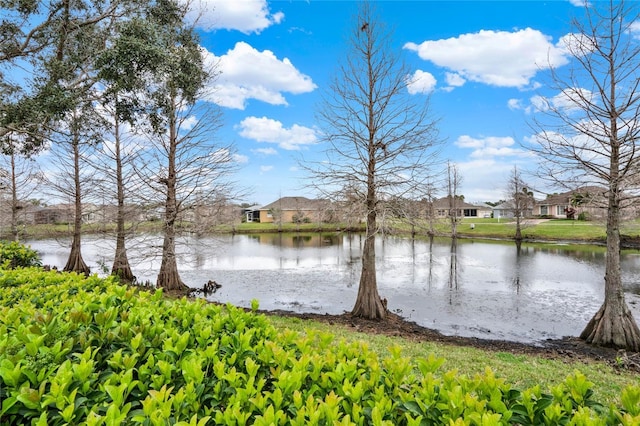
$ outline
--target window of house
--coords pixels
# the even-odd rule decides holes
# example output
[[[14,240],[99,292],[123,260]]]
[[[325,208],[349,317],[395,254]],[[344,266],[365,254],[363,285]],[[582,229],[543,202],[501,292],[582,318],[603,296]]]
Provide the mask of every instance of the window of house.
[[[566,214],[567,206],[565,205],[560,205],[558,206],[557,207],[557,215],[562,215]]]
[[[477,209],[464,209],[464,216],[467,217],[477,217]]]
[[[545,206],[540,206],[540,214],[543,215],[548,215],[548,206],[544,205]]]

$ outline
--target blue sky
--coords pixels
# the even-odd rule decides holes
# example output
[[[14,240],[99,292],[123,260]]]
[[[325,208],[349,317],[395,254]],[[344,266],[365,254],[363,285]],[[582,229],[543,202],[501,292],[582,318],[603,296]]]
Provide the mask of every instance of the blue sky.
[[[420,78],[420,85],[413,88],[414,96],[430,97],[432,112],[439,120],[440,135],[445,141],[444,158],[456,163],[463,177],[461,192],[471,202],[496,201],[505,197],[505,181],[515,165],[522,170],[535,167],[535,159],[518,144],[533,134],[529,125],[541,95],[550,99],[559,94],[547,90],[549,62],[561,71],[570,61],[563,42],[571,31],[570,20],[584,11],[580,1],[414,1],[373,1],[382,19],[395,30],[394,44]],[[306,191],[304,176],[297,163],[299,157],[311,158],[323,149],[315,119],[319,98],[346,51],[345,41],[359,4],[355,1],[298,0],[282,1],[246,0],[202,0],[194,5],[202,12],[198,22],[203,46],[211,60],[218,61],[221,73],[211,100],[223,108],[225,124],[217,136],[236,145],[241,166],[239,182],[254,189],[248,201],[266,204],[283,195],[315,195]],[[530,183],[544,191],[542,183]]]

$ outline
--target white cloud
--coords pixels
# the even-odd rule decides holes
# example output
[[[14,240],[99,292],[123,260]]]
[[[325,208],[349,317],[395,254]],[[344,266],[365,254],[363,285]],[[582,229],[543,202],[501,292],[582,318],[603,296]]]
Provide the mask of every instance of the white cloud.
[[[523,110],[528,114],[532,112],[543,112],[552,109],[562,111],[565,113],[570,113],[581,109],[585,102],[591,103],[595,102],[593,92],[583,88],[569,88],[552,97],[547,97],[539,95],[532,96],[529,100],[529,105],[525,105],[523,101],[519,99],[509,99],[508,104],[509,108],[513,110]]]
[[[274,166],[270,165],[262,165],[264,166],[260,166],[260,171],[264,173],[268,172],[272,170],[273,170]]]
[[[435,88],[436,84],[436,80],[434,76],[428,72],[418,70],[412,75],[407,78],[408,82],[407,87],[409,94],[427,93],[431,92]]]
[[[562,91],[562,92],[550,99],[551,104],[556,108],[568,111],[581,109],[581,106],[587,102],[588,104],[592,103],[594,97],[592,92],[586,89],[580,88],[569,88]]]
[[[599,167],[603,170],[607,170],[609,166],[609,158],[606,151],[602,150],[602,146],[599,142],[585,134],[578,133],[574,134],[564,134],[553,131],[544,131],[525,138],[525,142],[546,152],[570,152],[571,156],[575,156],[585,163],[591,163],[592,166]],[[583,121],[579,125],[588,132],[591,131],[598,132],[601,124]],[[558,174],[563,173],[571,174],[576,170],[568,168],[562,172],[557,171]],[[623,146],[621,151],[625,151],[626,147]],[[626,153],[621,152],[621,155],[626,155]]]
[[[252,149],[251,151],[254,153],[265,155],[275,155],[279,152],[275,149],[270,147],[268,148],[264,148]]]
[[[235,160],[234,156],[229,149],[225,148],[221,148],[209,153],[209,158],[214,162],[223,164]]]
[[[460,74],[447,72],[445,75],[446,80],[447,84],[451,86],[458,87],[462,86],[465,82],[465,80]]]
[[[245,164],[249,162],[249,160],[248,156],[240,154],[233,154],[233,156],[232,156],[234,161],[239,164]]]
[[[244,119],[236,128],[241,136],[246,138],[255,140],[259,142],[276,143],[281,148],[287,150],[299,150],[304,145],[310,145],[316,143],[318,138],[314,129],[295,124],[289,128],[285,128],[281,122],[265,117],[255,117],[251,116]]]
[[[513,165],[507,162],[499,161],[492,159],[472,159],[474,160],[455,162],[457,166],[462,178],[461,186],[458,192],[465,197],[465,201],[470,202],[476,202],[497,201],[504,198],[504,194],[506,187],[505,176],[508,176],[508,172],[513,169]]]
[[[640,39],[640,21],[633,21],[635,22],[631,23],[629,29],[634,39]]]
[[[577,57],[583,56],[595,50],[596,48],[596,43],[594,39],[587,34],[583,33],[569,33],[559,39],[557,46],[568,55],[573,55]]]
[[[530,85],[532,79],[539,70],[553,66],[557,67],[568,63],[566,48],[562,45],[551,44],[551,38],[536,30],[527,28],[514,32],[483,30],[477,33],[464,34],[454,38],[426,41],[420,44],[406,43],[403,48],[417,52],[420,57],[452,72],[456,77],[451,77],[453,82],[460,83],[464,80],[502,87],[515,87],[522,88]]]
[[[523,109],[522,102],[522,100],[513,98],[511,99],[509,99],[507,103],[509,109],[514,110],[519,110]]]
[[[192,9],[188,16],[191,21],[197,21],[197,26],[205,30],[215,30],[219,29],[236,30],[247,34],[254,33],[259,33],[266,28],[272,25],[281,23],[284,18],[284,14],[280,12],[271,13],[268,6],[267,0],[197,0],[191,3]]]
[[[588,2],[587,0],[569,0],[570,3],[574,6],[579,7],[583,7],[587,6]]]
[[[193,115],[188,116],[188,117],[181,121],[180,126],[180,130],[183,131],[187,131],[192,129],[197,125],[199,121],[197,117]]]
[[[217,66],[220,73],[207,99],[221,106],[230,108],[244,109],[248,99],[256,99],[274,105],[288,105],[283,93],[299,94],[311,92],[317,88],[310,77],[300,72],[291,62],[288,58],[279,59],[269,50],[259,51],[244,42],[239,42],[224,55],[217,57],[210,52],[205,51],[205,63],[210,66]]]
[[[517,157],[530,156],[531,154],[527,151],[512,147],[516,144],[512,137],[492,137],[476,138],[466,135],[462,135],[455,141],[455,145],[464,149],[472,149],[471,158],[476,159],[490,159],[496,157]]]

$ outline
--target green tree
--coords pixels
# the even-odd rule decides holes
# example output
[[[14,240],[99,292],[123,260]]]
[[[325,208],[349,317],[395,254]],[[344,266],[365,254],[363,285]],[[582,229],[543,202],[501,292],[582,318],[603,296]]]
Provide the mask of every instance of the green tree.
[[[133,137],[127,129],[127,125],[140,126],[147,118],[143,102],[149,81],[147,76],[157,74],[164,58],[164,54],[157,42],[157,27],[152,20],[146,20],[149,8],[141,8],[116,24],[114,35],[108,47],[97,58],[98,77],[105,87],[101,103],[109,118],[112,140],[112,144],[103,143],[99,164],[105,185],[104,192],[113,194],[117,204],[116,221],[116,244],[111,274],[117,276],[123,281],[132,282],[136,279],[131,269],[126,247],[128,209],[125,203],[130,196],[127,184],[135,180],[136,151],[141,148],[132,142]],[[148,124],[142,128],[152,131]]]
[[[69,84],[76,86],[79,73],[74,80],[68,78],[73,70],[69,68],[70,60],[74,55],[68,50],[84,46],[95,55],[101,50],[103,37],[95,38],[98,27],[104,29],[125,15],[136,0],[114,0],[110,1],[94,0],[58,0],[43,2],[28,0],[0,1],[0,95],[0,138],[10,132],[21,137],[24,141],[23,148],[32,151],[39,149],[58,120],[64,119],[66,112],[75,109],[77,90],[70,90]],[[17,68],[23,72],[14,73]],[[82,40],[84,44],[77,44]]]
[[[220,125],[219,111],[200,101],[207,83],[216,76],[215,69],[206,69],[196,32],[184,22],[190,5],[172,0],[157,0],[140,9],[140,14],[123,26],[113,48],[100,59],[102,75],[109,83],[108,96],[112,96],[119,117],[136,123],[137,127],[144,130],[152,149],[141,154],[137,170],[151,191],[146,202],[153,205],[158,201],[164,208],[162,259],[156,285],[167,290],[184,291],[187,287],[179,276],[176,252],[177,221],[181,213],[197,205],[195,198],[207,199],[209,194],[215,194],[217,198],[224,197],[231,184],[225,179],[234,168],[232,147],[217,145],[213,134]]]

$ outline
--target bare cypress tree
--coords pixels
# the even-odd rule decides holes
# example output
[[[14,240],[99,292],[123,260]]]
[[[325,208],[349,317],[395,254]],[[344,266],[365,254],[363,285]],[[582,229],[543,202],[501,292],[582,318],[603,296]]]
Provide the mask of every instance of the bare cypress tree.
[[[534,200],[533,195],[528,189],[526,184],[516,166],[515,165],[507,181],[506,196],[507,200],[506,202],[510,204],[510,209],[514,217],[516,224],[514,239],[519,244],[523,239],[522,235],[523,219],[533,207]]]
[[[35,190],[37,185],[41,180],[41,175],[39,171],[37,163],[31,158],[25,156],[21,151],[21,145],[15,134],[9,133],[5,135],[2,147],[3,158],[2,161],[2,172],[0,175],[0,189],[9,191],[8,202],[8,208],[10,219],[10,235],[13,241],[19,241],[20,237],[19,223],[25,219],[25,215],[26,201]],[[7,206],[3,206],[5,210]]]
[[[121,125],[117,116],[118,115],[114,115],[113,131],[114,143],[112,154],[116,165],[115,173],[116,187],[117,210],[116,217],[116,245],[111,274],[116,276],[126,282],[132,282],[136,280],[131,269],[126,249],[126,235],[125,222],[128,217],[125,202],[125,178],[124,174],[125,162],[122,145],[122,138]]]
[[[640,351],[640,331],[625,301],[620,268],[620,235],[621,211],[635,201],[640,190],[640,154],[637,148],[640,129],[640,43],[632,31],[639,18],[637,2],[609,1],[604,2],[589,2],[585,7],[585,16],[583,20],[574,19],[575,31],[567,46],[574,59],[569,73],[563,74],[552,68],[552,86],[560,92],[559,96],[546,102],[534,124],[538,132],[532,149],[543,158],[540,169],[547,178],[552,177],[559,183],[571,188],[594,185],[604,188],[607,201],[605,296],[604,303],[579,336],[591,344]]]
[[[150,191],[143,191],[146,195],[143,201],[146,205],[163,205],[163,232],[162,259],[156,285],[168,290],[183,291],[189,289],[179,276],[177,253],[178,221],[192,223],[200,215],[216,214],[220,207],[215,203],[207,203],[206,200],[227,199],[233,198],[234,183],[229,179],[238,166],[233,158],[234,152],[232,147],[219,144],[213,137],[220,122],[219,116],[205,105],[194,106],[188,109],[185,104],[175,103],[175,116],[169,120],[171,124],[168,133],[151,135],[150,143],[153,149],[143,153],[137,170]],[[203,231],[195,224],[190,228]]]
[[[449,206],[449,218],[451,230],[451,237],[455,239],[457,236],[457,225],[462,218],[460,214],[461,195],[458,195],[458,191],[462,182],[462,177],[456,165],[448,161],[447,166],[447,179],[446,183],[447,187],[447,194]]]
[[[93,180],[94,173],[87,159],[93,151],[94,146],[101,138],[102,119],[93,108],[93,102],[88,102],[74,111],[69,112],[65,121],[59,124],[59,129],[54,136],[50,153],[53,169],[49,170],[46,185],[53,190],[51,198],[68,201],[69,211],[72,222],[72,238],[69,256],[63,270],[81,273],[88,275],[90,271],[81,254],[83,214],[83,205],[91,188],[95,187]]]
[[[379,230],[378,215],[381,211],[381,202],[393,195],[400,196],[427,179],[426,169],[431,160],[430,152],[436,141],[435,123],[428,114],[429,100],[409,95],[407,87],[410,82],[410,72],[392,44],[392,33],[385,26],[368,2],[362,2],[354,19],[348,42],[348,51],[329,87],[319,111],[319,119],[323,127],[324,142],[328,144],[326,162],[303,165],[313,172],[315,182],[320,191],[329,194],[347,185],[362,189],[366,220],[366,234],[362,255],[362,266],[358,295],[352,312],[354,316],[372,319],[384,319],[387,311],[378,293],[375,253],[375,240]]]
[[[101,51],[110,35],[113,21],[100,19],[78,28],[79,18],[100,10],[103,5],[97,4],[62,0],[60,18],[55,28],[56,33],[54,46],[46,54],[42,61],[43,74],[41,78],[36,78],[38,90],[46,92],[48,87],[53,94],[59,96],[62,106],[60,113],[61,118],[55,123],[53,143],[63,147],[58,152],[66,153],[71,158],[58,158],[56,164],[62,168],[62,173],[72,176],[70,186],[65,188],[57,181],[52,181],[52,186],[73,199],[74,208],[74,225],[70,254],[64,270],[89,274],[89,269],[82,257],[81,252],[83,193],[82,182],[84,176],[87,180],[92,174],[83,161],[84,153],[100,140],[104,123],[96,108],[99,95],[96,90],[97,74],[95,63],[96,53]]]
[[[98,149],[92,165],[98,170],[98,187],[102,194],[103,198],[102,208],[103,214],[106,218],[108,209],[105,199],[110,205],[114,200],[116,204],[115,221],[116,226],[115,235],[116,244],[111,274],[118,277],[122,281],[131,283],[135,281],[127,253],[126,244],[127,237],[136,222],[130,192],[140,187],[134,172],[136,153],[141,147],[134,142],[126,123],[122,123],[115,109],[108,105],[105,109],[105,119],[110,122],[106,125],[111,130]]]

